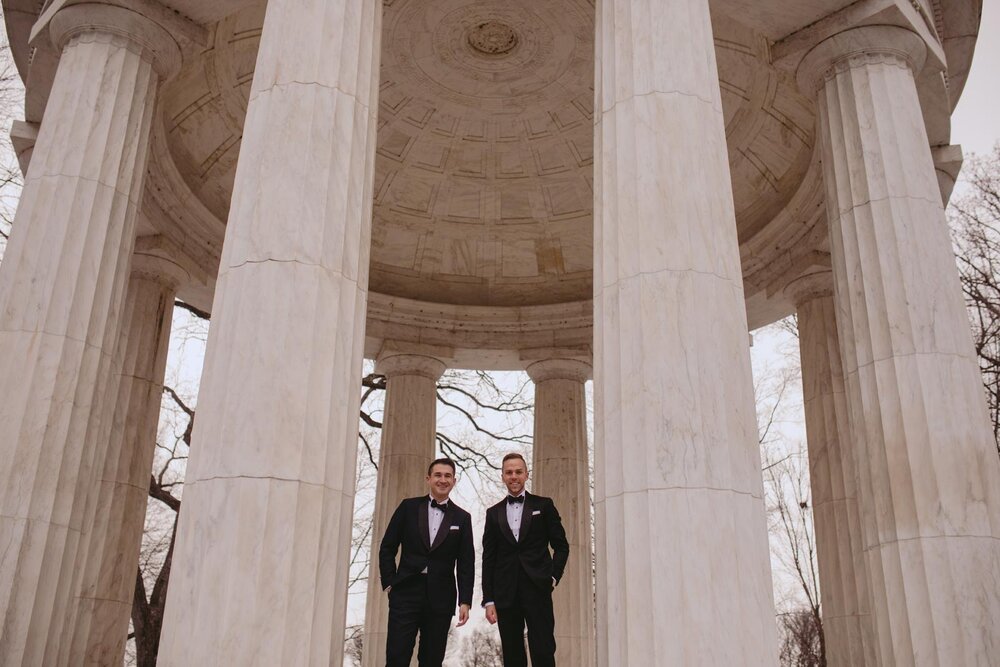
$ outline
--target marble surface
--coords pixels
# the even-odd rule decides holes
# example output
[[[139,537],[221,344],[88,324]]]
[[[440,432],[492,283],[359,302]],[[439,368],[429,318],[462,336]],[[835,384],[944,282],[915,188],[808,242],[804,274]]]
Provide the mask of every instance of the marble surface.
[[[128,30],[91,29],[86,11],[77,11],[61,23],[58,36],[67,41],[50,95],[50,110],[41,126],[0,277],[0,392],[7,398],[0,407],[0,441],[5,449],[0,461],[0,608],[5,613],[0,631],[0,664],[59,664],[74,611],[73,592],[77,583],[90,492],[100,479],[94,456],[108,427],[115,393],[112,357],[117,337],[143,179],[158,76],[151,51],[130,40]],[[116,11],[102,11],[99,23],[106,27]]]
[[[598,665],[701,664],[767,665],[777,660],[773,603],[740,264],[723,118],[708,2],[671,0],[652,10],[644,1],[614,0],[602,4],[598,15],[595,228],[595,411]]]
[[[914,79],[923,58],[923,42],[900,28],[879,27],[850,30],[818,46],[805,60],[799,78],[818,90],[822,158],[826,182],[838,325],[853,438],[858,452],[860,510],[880,664],[992,664],[1000,646],[1000,485],[1000,467],[988,421],[982,387]]]
[[[376,372],[385,375],[387,380],[379,456],[378,475],[371,533],[372,537],[369,568],[362,663],[363,667],[381,667],[386,664],[386,643],[388,615],[388,599],[380,580],[377,554],[381,540],[392,514],[403,499],[430,493],[426,482],[427,468],[436,455],[436,393],[437,381],[445,370],[444,364],[434,357],[396,352],[390,349],[377,360]],[[416,666],[416,649],[411,663]]]
[[[315,0],[270,0],[264,20],[217,287],[190,460],[159,655],[160,664],[323,665],[340,663],[343,649],[339,631],[344,625],[357,448],[357,422],[368,274],[381,2],[373,0],[347,4]]]
[[[563,578],[552,593],[555,619],[556,664],[592,667],[596,664],[594,589],[591,515],[590,463],[588,449],[585,383],[592,373],[590,361],[578,359],[545,359],[529,365],[526,370],[535,384],[533,449],[531,473],[533,493],[552,498],[562,520],[570,550]]]

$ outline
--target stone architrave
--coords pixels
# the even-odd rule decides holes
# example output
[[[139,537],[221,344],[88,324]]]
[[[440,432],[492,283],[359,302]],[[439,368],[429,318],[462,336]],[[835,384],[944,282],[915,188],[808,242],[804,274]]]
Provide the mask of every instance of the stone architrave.
[[[116,356],[120,366],[117,398],[99,483],[92,528],[84,534],[87,544],[82,584],[79,592],[68,665],[115,665],[122,664],[132,605],[146,510],[175,296],[178,286],[189,279],[185,270],[172,261],[154,255],[134,254]]]
[[[921,68],[927,47],[918,36],[902,28],[881,26],[848,30],[820,43],[803,59],[798,75],[802,90],[818,91],[821,157],[825,178],[838,325],[853,437],[858,452],[860,508],[880,664],[993,664],[1000,641],[1000,464],[989,427],[985,401],[914,77]]]
[[[586,419],[585,383],[593,371],[589,363],[573,359],[548,359],[533,363],[525,369],[535,384],[533,456],[531,474],[533,492],[552,498],[560,513],[570,547],[570,555],[563,578],[553,593],[557,664],[591,667],[595,664],[595,635],[594,582],[592,562],[590,474]]]
[[[388,615],[388,599],[379,581],[378,550],[381,539],[390,518],[401,500],[428,493],[426,482],[427,467],[434,458],[436,449],[436,395],[437,381],[445,370],[445,364],[437,358],[417,354],[385,353],[377,360],[376,372],[386,376],[386,389],[372,530],[365,624],[363,666],[368,667],[382,667],[386,660],[386,638]]]
[[[113,358],[135,234],[136,217],[146,171],[150,129],[158,82],[180,67],[180,50],[171,36],[158,25],[131,10],[103,5],[77,5],[56,12],[49,26],[53,40],[62,51],[0,275],[0,431],[0,602],[0,665],[56,664],[73,601],[88,500],[100,477],[93,456],[109,426],[115,378]]]
[[[832,665],[876,665],[873,620],[870,611],[870,592],[864,558],[858,501],[856,449],[851,437],[833,295],[833,277],[830,270],[808,274],[792,282],[786,289],[796,305],[800,349],[804,407],[815,532],[819,571],[823,627],[827,660]]]
[[[595,428],[598,664],[602,666],[672,664],[765,665],[777,660],[776,633],[744,298],[722,106],[708,0],[672,0],[651,4],[637,0],[609,0],[598,7],[596,64],[594,314],[595,338]]]
[[[341,664],[358,438],[358,422],[369,261],[382,1],[269,0],[250,95],[217,286],[191,454],[186,479],[159,658],[162,665],[226,664],[295,665]]]

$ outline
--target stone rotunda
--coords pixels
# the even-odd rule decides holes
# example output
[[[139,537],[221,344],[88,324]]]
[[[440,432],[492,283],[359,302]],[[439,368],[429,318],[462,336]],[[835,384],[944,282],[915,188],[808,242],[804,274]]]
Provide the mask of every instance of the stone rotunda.
[[[372,358],[388,381],[374,534],[401,497],[418,493],[433,448],[435,380],[448,368],[525,369],[537,385],[533,486],[563,508],[574,554],[555,600],[560,665],[774,665],[777,649],[747,332],[797,312],[828,656],[834,665],[989,665],[1000,655],[1000,474],[943,211],[963,156],[949,141],[949,118],[964,85],[977,35],[981,0],[63,0],[2,0],[13,56],[27,88],[24,119],[11,132],[27,179],[0,278],[0,665],[119,664],[129,616],[171,312],[175,296],[213,314],[159,658],[164,665],[340,665],[342,656],[362,358]],[[584,382],[594,377],[596,582],[592,578]],[[369,586],[366,665],[380,665],[386,610],[377,586]]]

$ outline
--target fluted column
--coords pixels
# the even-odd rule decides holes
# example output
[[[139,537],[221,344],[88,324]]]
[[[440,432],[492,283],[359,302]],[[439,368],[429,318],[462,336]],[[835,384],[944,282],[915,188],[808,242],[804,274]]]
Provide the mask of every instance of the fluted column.
[[[723,116],[708,0],[606,0],[598,5],[595,152],[595,509],[597,516],[598,664],[604,666],[670,664],[771,665],[778,656],[743,289]]]
[[[530,364],[526,370],[535,384],[532,488],[534,492],[552,498],[560,513],[570,547],[570,553],[564,576],[553,593],[557,664],[590,667],[595,664],[594,580],[592,565],[590,475],[586,417],[585,383],[592,371],[590,363],[572,359],[549,359]]]
[[[903,29],[884,26],[853,29],[822,42],[807,55],[799,70],[800,86],[818,92],[821,156],[826,184],[838,325],[854,442],[858,452],[861,515],[881,665],[993,664],[1000,648],[1000,465],[989,427],[982,388],[914,78],[921,67],[926,47],[919,37]]]
[[[851,437],[833,296],[833,275],[828,269],[797,278],[786,290],[796,303],[801,361],[804,407],[820,585],[822,617],[827,661],[830,666],[876,665],[873,619],[870,612],[870,594],[864,558],[858,502],[856,448]]]
[[[269,0],[254,74],[220,268],[172,571],[159,657],[161,665],[230,664],[289,665],[341,664],[356,464],[361,370],[368,284],[381,1]]]
[[[382,667],[386,660],[386,638],[388,615],[388,600],[380,581],[377,555],[380,541],[391,516],[402,499],[429,493],[426,482],[427,467],[436,455],[436,395],[437,381],[445,370],[444,363],[433,357],[415,354],[389,353],[380,355],[376,365],[376,372],[386,376],[386,390],[373,521],[365,622],[363,665],[367,667]]]
[[[77,604],[77,621],[74,625],[68,665],[116,665],[122,663],[132,604],[146,511],[150,477],[155,448],[169,338],[176,290],[187,274],[183,269],[171,261],[151,255],[137,254],[133,257],[116,355],[121,365],[115,409],[98,486],[93,527],[85,533],[86,559]]]
[[[59,653],[67,612],[71,608],[88,499],[100,478],[93,459],[113,409],[113,357],[134,238],[136,212],[141,196],[157,82],[180,65],[179,47],[162,28],[130,10],[102,5],[78,5],[58,11],[50,23],[50,33],[62,52],[0,275],[0,464],[0,665],[53,664]]]

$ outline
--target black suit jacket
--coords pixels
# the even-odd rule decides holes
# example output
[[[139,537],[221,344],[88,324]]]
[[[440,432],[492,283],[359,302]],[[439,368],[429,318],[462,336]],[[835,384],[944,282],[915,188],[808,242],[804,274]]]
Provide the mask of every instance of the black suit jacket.
[[[429,495],[403,500],[393,514],[380,545],[379,554],[380,579],[383,589],[397,585],[427,569],[428,587],[431,608],[436,612],[454,614],[456,603],[456,563],[457,567],[458,603],[471,605],[474,582],[474,551],[471,515],[450,500],[434,543],[430,544],[428,517]],[[402,553],[397,568],[396,555],[401,545]]]
[[[515,540],[507,519],[506,498],[488,509],[486,515],[483,541],[482,586],[484,602],[492,601],[500,608],[512,606],[515,601],[519,567],[542,591],[550,591],[553,586],[552,579],[559,581],[562,577],[569,554],[569,546],[561,520],[553,501],[549,498],[526,493],[521,521],[520,540]]]

